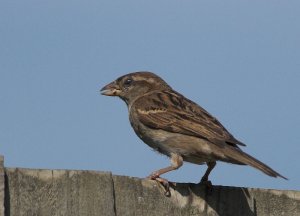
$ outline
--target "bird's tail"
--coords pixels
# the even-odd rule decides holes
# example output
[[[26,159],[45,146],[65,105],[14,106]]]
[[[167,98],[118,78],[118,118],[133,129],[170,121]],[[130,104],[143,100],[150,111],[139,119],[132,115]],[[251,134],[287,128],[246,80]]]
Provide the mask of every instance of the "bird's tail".
[[[235,163],[239,164],[248,165],[253,167],[272,177],[280,177],[284,179],[289,180],[262,162],[253,157],[248,154],[237,148],[233,147],[230,146],[226,152],[227,152],[226,156],[232,161]]]

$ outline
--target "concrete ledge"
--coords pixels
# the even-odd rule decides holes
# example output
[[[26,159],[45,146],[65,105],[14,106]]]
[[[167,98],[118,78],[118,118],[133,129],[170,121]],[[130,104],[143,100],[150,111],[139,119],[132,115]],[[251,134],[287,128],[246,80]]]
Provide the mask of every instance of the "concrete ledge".
[[[27,169],[12,168],[8,169],[5,169],[6,177],[5,200],[6,212],[6,216],[33,215],[45,216],[52,215],[81,216],[85,215],[89,216],[100,215],[115,215],[113,191],[113,185],[111,173],[105,172],[82,171],[60,170],[37,170]]]
[[[239,215],[247,216],[264,215],[286,215],[293,216],[300,215],[300,191],[288,191],[242,188],[218,186],[214,186],[212,192],[207,194],[204,185],[178,183],[171,188],[171,196],[167,198],[164,194],[164,190],[161,185],[154,181],[130,177],[112,175],[108,172],[84,171],[62,170],[46,170],[11,168],[4,168],[1,173],[5,175],[5,190],[0,191],[0,215],[13,216],[28,215],[51,216],[55,215],[78,216],[110,215],[114,216],[141,215],[145,216],[160,215],[178,215],[182,216],[189,215],[207,215],[211,216],[218,215],[226,215],[230,216]],[[3,204],[5,202],[5,215]],[[0,179],[0,190],[1,188],[1,177]]]
[[[213,186],[212,193],[207,193],[204,185],[181,183],[177,183],[171,190],[171,197],[164,197],[164,189],[154,181],[144,180],[130,177],[118,176],[113,176],[115,192],[115,197],[116,211],[117,215],[181,215],[205,215],[213,216],[218,215],[227,216],[245,216],[268,215],[275,215],[273,216],[286,215],[292,216],[300,215],[300,191],[286,191],[261,189],[241,188],[235,187]]]

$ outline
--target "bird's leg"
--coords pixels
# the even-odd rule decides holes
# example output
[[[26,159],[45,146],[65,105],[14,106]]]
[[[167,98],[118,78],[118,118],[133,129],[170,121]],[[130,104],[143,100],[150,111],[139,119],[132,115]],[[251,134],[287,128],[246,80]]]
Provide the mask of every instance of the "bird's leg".
[[[164,187],[166,191],[165,193],[168,197],[170,194],[169,187],[169,183],[167,179],[162,178],[159,176],[170,171],[176,170],[177,169],[182,166],[183,162],[183,158],[179,155],[177,154],[171,153],[171,165],[167,167],[160,169],[151,173],[151,174],[147,177],[153,180],[155,180],[161,183]]]
[[[216,166],[216,162],[215,161],[213,162],[207,162],[207,165],[208,167],[205,173],[201,179],[200,183],[210,184],[211,187],[211,183],[208,179],[208,177],[213,168]]]
[[[154,180],[156,179],[161,175],[170,171],[176,170],[177,169],[182,166],[183,162],[183,160],[181,156],[177,154],[171,153],[171,165],[167,167],[160,169],[156,171],[152,172],[148,178],[150,178]]]

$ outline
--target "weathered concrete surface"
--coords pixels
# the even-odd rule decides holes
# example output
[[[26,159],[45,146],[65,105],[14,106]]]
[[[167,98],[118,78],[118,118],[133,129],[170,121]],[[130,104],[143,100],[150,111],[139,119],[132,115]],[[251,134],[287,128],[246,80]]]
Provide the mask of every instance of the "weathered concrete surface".
[[[115,215],[112,178],[110,173],[106,172],[82,171],[60,170],[38,170],[11,168],[5,169],[6,175],[5,201],[6,209],[5,216],[54,216],[58,215],[73,216]]]
[[[216,216],[214,215],[231,216],[246,216],[267,215],[280,216],[278,215],[296,216],[300,216],[300,191],[284,191],[276,190],[254,189],[218,186],[214,186],[212,192],[207,192],[204,185],[178,183],[171,188],[171,196],[166,198],[163,194],[164,190],[160,185],[153,181],[139,179],[121,176],[113,176],[115,192],[115,197],[116,211],[117,215],[141,215],[145,216],[156,215],[203,215]]]
[[[244,216],[271,215],[277,216],[281,215],[296,216],[300,215],[300,191],[285,191],[214,186],[211,193],[207,193],[203,185],[178,183],[171,188],[171,197],[166,197],[162,186],[154,181],[122,176],[113,176],[107,172],[83,171],[59,170],[41,170],[10,168],[5,168],[5,216],[54,216],[58,215],[75,216],[92,216],[96,215],[119,216],[131,216],[174,215],[187,216],[194,215],[215,216],[213,215],[231,216],[240,215]],[[1,204],[4,201],[0,198]]]

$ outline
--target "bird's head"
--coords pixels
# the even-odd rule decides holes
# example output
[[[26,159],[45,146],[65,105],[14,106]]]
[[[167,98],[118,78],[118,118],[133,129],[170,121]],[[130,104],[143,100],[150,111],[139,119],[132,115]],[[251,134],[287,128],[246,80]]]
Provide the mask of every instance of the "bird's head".
[[[139,97],[152,91],[162,90],[166,90],[171,88],[164,80],[155,74],[150,72],[133,72],[135,73],[130,73],[120,77],[105,86],[100,90],[102,95],[111,96],[118,96],[128,104],[129,104],[133,101]]]

